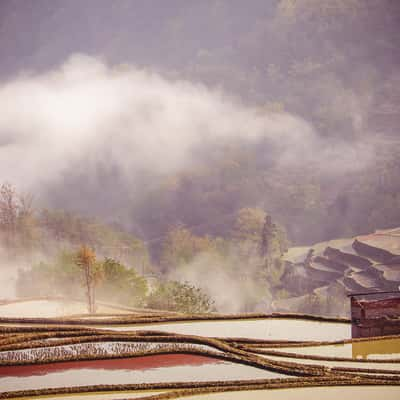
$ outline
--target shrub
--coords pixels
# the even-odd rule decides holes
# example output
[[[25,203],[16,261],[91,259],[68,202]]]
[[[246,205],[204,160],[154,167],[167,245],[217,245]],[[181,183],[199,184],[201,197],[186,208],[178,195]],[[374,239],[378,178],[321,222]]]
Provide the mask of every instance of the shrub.
[[[150,308],[162,309],[187,313],[204,313],[214,311],[214,303],[210,297],[200,289],[193,286],[188,283],[182,283],[175,281],[168,281],[164,283],[160,283],[156,290],[151,293],[148,298],[147,303]]]

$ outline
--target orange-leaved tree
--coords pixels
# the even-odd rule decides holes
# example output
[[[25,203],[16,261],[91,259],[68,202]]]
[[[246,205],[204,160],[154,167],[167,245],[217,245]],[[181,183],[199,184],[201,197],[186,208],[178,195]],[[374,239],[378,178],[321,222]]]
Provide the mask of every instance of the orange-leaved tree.
[[[84,283],[86,290],[87,301],[88,309],[89,313],[93,314],[96,310],[95,303],[95,290],[96,286],[100,283],[103,277],[102,265],[96,262],[96,256],[94,251],[86,245],[82,245],[77,253],[76,260],[76,264],[82,269],[84,278]]]

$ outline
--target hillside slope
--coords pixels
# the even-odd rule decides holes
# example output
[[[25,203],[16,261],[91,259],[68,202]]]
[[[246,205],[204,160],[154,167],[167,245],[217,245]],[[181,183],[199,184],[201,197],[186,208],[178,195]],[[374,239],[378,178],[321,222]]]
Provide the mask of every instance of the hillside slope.
[[[285,272],[282,281],[285,288],[292,296],[286,299],[277,300],[273,302],[273,309],[281,311],[300,311],[305,309],[321,313],[347,315],[349,308],[346,298],[349,293],[362,292],[395,291],[399,289],[400,281],[400,228],[384,230],[378,230],[368,235],[362,235],[347,239],[341,239],[318,243],[311,247],[291,248],[284,257],[286,264]]]

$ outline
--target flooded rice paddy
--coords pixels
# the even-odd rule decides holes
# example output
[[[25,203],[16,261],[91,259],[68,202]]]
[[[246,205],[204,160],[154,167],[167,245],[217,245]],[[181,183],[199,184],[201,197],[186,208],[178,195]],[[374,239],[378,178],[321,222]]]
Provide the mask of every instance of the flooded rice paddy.
[[[352,357],[358,359],[381,359],[396,358],[400,359],[400,338],[392,339],[374,341],[364,341],[356,342],[352,343]]]
[[[172,391],[171,399],[184,394],[190,399],[287,399],[311,398],[332,399],[341,396],[359,396],[364,399],[383,397],[387,399],[400,399],[400,336],[352,341],[350,324],[342,321],[313,320],[305,317],[264,317],[250,318],[185,321],[184,317],[174,316],[177,321],[156,322],[157,316],[154,312],[144,318],[151,318],[152,323],[143,323],[143,314],[127,314],[126,310],[120,310],[120,317],[103,308],[104,315],[80,317],[82,303],[38,300],[0,305],[0,315],[3,319],[0,328],[0,398],[24,396],[30,398],[45,396],[49,399],[80,400],[100,400],[144,398]],[[19,319],[6,320],[21,317],[42,317],[41,321]],[[60,315],[75,315],[74,319],[53,319]],[[160,319],[170,318],[172,314],[164,314]]]
[[[143,391],[128,391],[118,392],[118,394],[106,392],[100,392],[79,394],[67,395],[58,395],[53,397],[49,396],[44,397],[44,399],[49,400],[113,400],[117,398],[120,399],[131,399],[144,398],[164,393],[167,393],[164,391],[145,390]],[[205,400],[204,396],[201,400]]]
[[[394,371],[400,371],[400,363],[363,363],[361,364],[356,361],[332,361],[326,360],[294,359],[290,357],[285,357],[269,355],[266,358],[279,361],[295,362],[303,364],[308,364],[330,367],[336,367],[359,368],[361,370],[365,370],[366,373],[368,369],[373,369],[385,371],[387,370]]]
[[[12,367],[2,373],[1,369],[6,367],[0,367],[0,388],[4,391],[31,389],[39,389],[49,387],[58,387],[88,385],[100,385],[105,383],[114,384],[135,384],[165,382],[190,382],[215,381],[220,379],[227,380],[275,378],[284,376],[273,372],[256,369],[249,366],[225,362],[206,357],[180,354],[171,354],[169,355],[140,357],[135,359],[121,360],[110,360],[62,363],[43,366],[32,366]]]
[[[140,342],[127,343],[129,342],[108,342],[104,341],[99,343],[88,343],[68,345],[60,345],[51,347],[47,347],[43,343],[43,347],[18,349],[7,351],[0,351],[0,362],[10,360],[23,362],[32,359],[39,360],[45,357],[50,357],[55,360],[61,360],[67,357],[74,359],[79,356],[85,356],[95,355],[101,357],[110,354],[147,353],[154,351],[173,351],[177,347],[172,343]],[[180,351],[187,350],[188,352],[199,351],[207,351],[208,353],[217,355],[223,352],[210,346],[198,344],[181,343],[179,346]],[[48,340],[49,344],[53,339]]]
[[[278,350],[285,352],[304,355],[310,355],[332,357],[342,357],[358,359],[382,360],[387,359],[400,359],[400,338],[395,338],[393,339],[383,339],[371,341],[366,340],[360,341],[356,341],[352,343],[347,343],[330,345],[310,346],[288,347],[282,347]]]
[[[0,304],[0,317],[19,318],[32,318],[30,317],[38,318],[43,317],[47,318],[56,317],[60,317],[68,315],[81,314],[87,313],[87,307],[85,303],[81,301],[48,300],[47,300],[40,299],[35,300],[12,302],[4,304]],[[105,313],[112,313],[117,314],[127,312],[123,309],[119,309],[115,307],[103,305],[98,305],[98,312]]]
[[[123,332],[122,331],[142,330],[142,329],[159,331],[189,335],[194,335],[212,337],[243,337],[253,339],[307,341],[336,340],[347,339],[351,337],[351,329],[350,324],[328,322],[320,322],[307,320],[283,319],[228,320],[218,321],[199,321],[168,323],[163,323],[140,325],[113,325],[102,328]]]
[[[245,399],[258,400],[298,400],[302,399],[313,400],[336,400],[339,398],[350,399],[375,400],[381,398],[388,400],[399,400],[399,389],[396,387],[385,387],[381,386],[371,387],[365,387],[361,386],[355,387],[346,387],[330,387],[329,389],[320,387],[287,389],[265,390],[259,390],[235,392],[217,393],[185,397],[188,400],[241,400]]]

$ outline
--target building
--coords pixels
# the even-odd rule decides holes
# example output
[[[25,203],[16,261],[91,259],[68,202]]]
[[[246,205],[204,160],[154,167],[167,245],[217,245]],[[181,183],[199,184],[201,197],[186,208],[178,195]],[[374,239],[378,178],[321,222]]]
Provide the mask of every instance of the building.
[[[354,338],[380,336],[384,336],[400,334],[400,291],[381,291],[383,292],[361,293],[350,294],[351,308],[352,336]]]

